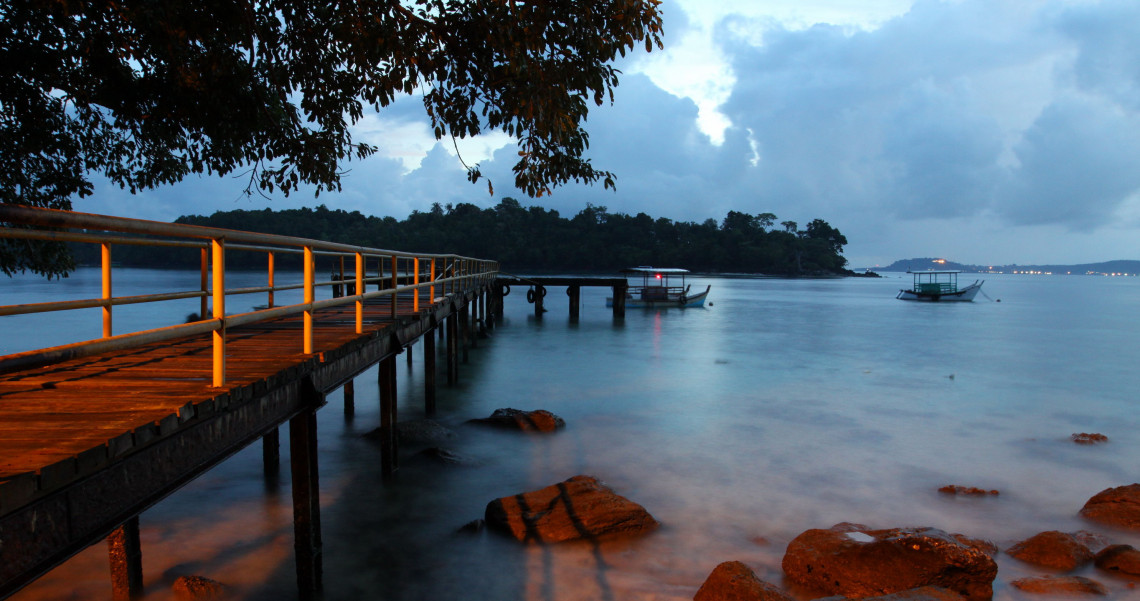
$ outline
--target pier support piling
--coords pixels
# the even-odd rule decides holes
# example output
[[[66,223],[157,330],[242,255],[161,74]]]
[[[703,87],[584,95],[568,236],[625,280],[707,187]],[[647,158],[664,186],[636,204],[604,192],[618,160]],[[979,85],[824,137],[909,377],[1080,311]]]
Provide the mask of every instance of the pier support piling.
[[[279,431],[276,426],[273,429],[265,433],[262,438],[263,454],[263,468],[266,484],[269,489],[274,489],[279,481],[280,471]]]
[[[458,346],[457,342],[458,328],[458,316],[454,313],[445,319],[447,333],[446,340],[446,354],[447,384],[452,386],[458,383]]]
[[[303,385],[302,395],[307,396],[306,409],[289,421],[293,505],[294,513],[294,542],[299,598],[303,601],[319,600],[323,586],[322,548],[320,521],[319,488],[317,450],[317,426],[316,411],[321,402],[321,395],[309,381]]]
[[[379,366],[380,419],[381,459],[382,478],[387,479],[392,477],[398,468],[398,441],[396,429],[397,419],[397,399],[395,355],[391,355],[381,360]]]
[[[580,311],[580,286],[572,285],[567,287],[567,294],[569,297],[569,315],[570,321],[575,322],[579,321]]]
[[[112,532],[107,538],[112,582],[112,601],[136,601],[143,598],[144,593],[138,515],[126,521]]]
[[[432,332],[428,332],[423,338],[424,369],[425,391],[425,412],[429,415],[435,414],[436,408],[436,351],[435,338]]]
[[[346,419],[350,419],[354,416],[355,408],[354,380],[349,379],[343,386],[344,408],[344,414]]]

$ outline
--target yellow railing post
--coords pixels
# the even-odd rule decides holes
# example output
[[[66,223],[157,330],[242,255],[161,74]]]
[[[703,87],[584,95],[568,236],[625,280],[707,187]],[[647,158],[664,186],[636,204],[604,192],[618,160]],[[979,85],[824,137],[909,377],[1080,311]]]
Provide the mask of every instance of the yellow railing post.
[[[420,279],[420,269],[419,258],[416,256],[413,260],[413,284],[415,288],[413,299],[413,312],[418,314],[419,310],[419,301],[420,291],[419,287]]]
[[[268,293],[268,308],[273,308],[275,300],[274,298],[275,276],[275,253],[269,251],[268,256],[268,276],[267,287],[269,288]]]
[[[312,304],[315,299],[315,270],[313,250],[313,246],[304,246],[304,302],[306,306],[303,315],[303,354],[313,354],[313,313]]]
[[[209,275],[208,277],[210,249],[202,248],[200,252],[200,288],[202,295],[200,298],[200,303],[199,320],[205,320],[208,318],[209,302]]]
[[[224,250],[224,238],[213,238],[211,243],[213,270],[213,318],[220,321],[218,328],[213,331],[213,387],[222,387],[225,382],[225,275]]]
[[[435,299],[435,288],[434,283],[436,275],[436,258],[432,257],[430,263],[429,281],[434,282],[429,288],[429,303],[434,305]]]
[[[105,302],[102,308],[102,330],[104,339],[112,336],[112,307],[111,303],[112,295],[111,245],[105,242],[101,244],[102,284],[102,297]]]
[[[356,333],[359,334],[363,333],[363,313],[364,303],[362,296],[364,293],[364,275],[365,269],[363,253],[358,252],[354,255],[356,260],[355,267],[355,273],[356,281],[354,293],[358,298],[355,304],[356,312]]]

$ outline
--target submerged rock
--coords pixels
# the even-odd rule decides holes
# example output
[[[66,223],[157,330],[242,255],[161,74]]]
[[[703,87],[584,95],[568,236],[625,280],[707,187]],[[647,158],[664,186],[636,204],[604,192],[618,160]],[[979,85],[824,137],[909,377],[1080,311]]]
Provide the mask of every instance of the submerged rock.
[[[795,601],[775,586],[756,577],[755,573],[743,563],[738,561],[720,563],[708,577],[694,597],[692,601]]]
[[[1108,437],[1099,433],[1074,433],[1070,436],[1072,441],[1078,444],[1094,444],[1103,443],[1108,441]]]
[[[579,475],[557,484],[538,490],[497,499],[486,505],[485,518],[488,527],[505,532],[519,540],[549,543],[580,539],[593,540],[645,534],[658,526],[658,522],[641,506],[619,495],[592,476]]]
[[[400,443],[408,444],[437,444],[444,441],[456,438],[456,433],[432,420],[426,419],[419,419],[400,422],[397,423],[397,430]]]
[[[495,410],[492,415],[486,418],[475,418],[469,422],[524,431],[551,432],[565,427],[565,421],[560,417],[546,410],[523,411],[511,408],[501,408]]]
[[[1073,535],[1057,531],[1042,532],[1016,544],[1005,551],[1008,555],[1025,562],[1040,566],[1069,571],[1087,563],[1093,559],[1093,555],[1087,546],[1076,539]]]
[[[449,466],[462,467],[474,467],[480,465],[479,461],[444,448],[438,447],[430,447],[423,450],[418,454],[437,463]]]
[[[939,493],[954,495],[977,496],[993,495],[996,496],[1000,494],[998,490],[994,489],[988,490],[980,488],[955,485],[947,485],[938,489]]]
[[[194,575],[180,576],[172,585],[172,590],[176,599],[180,601],[192,601],[215,600],[223,599],[227,593],[227,587],[221,583],[205,577]]]
[[[997,565],[985,551],[961,542],[946,532],[932,528],[905,528],[878,530],[862,529],[853,524],[841,524],[829,529],[813,529],[800,534],[789,545],[783,560],[783,568],[787,577],[794,582],[828,593],[854,597],[867,597],[896,593],[925,586],[936,586],[950,589],[973,601],[989,600],[992,595],[992,584],[997,572]]]
[[[1094,580],[1078,576],[1042,576],[1014,580],[1010,582],[1011,586],[1026,592],[1045,594],[1086,594],[1107,595],[1108,591],[1104,585]]]
[[[1097,522],[1126,529],[1140,530],[1140,484],[1135,483],[1129,485],[1106,489],[1090,498],[1080,511],[1080,515]]]
[[[1122,544],[1109,546],[1097,553],[1094,559],[1094,564],[1100,569],[1114,573],[1132,576],[1140,576],[1140,551],[1130,545]]]

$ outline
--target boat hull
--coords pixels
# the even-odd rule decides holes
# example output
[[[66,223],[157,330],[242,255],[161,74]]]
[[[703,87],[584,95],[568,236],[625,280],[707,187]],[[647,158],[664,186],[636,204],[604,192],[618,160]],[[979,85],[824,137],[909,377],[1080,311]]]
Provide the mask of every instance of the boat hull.
[[[954,292],[944,293],[929,293],[917,292],[913,290],[900,290],[896,298],[900,300],[927,302],[971,302],[981,289],[982,283],[976,281],[975,283]]]
[[[657,299],[651,300],[638,298],[635,296],[627,296],[625,303],[626,308],[696,308],[703,307],[711,287],[710,285],[705,291],[696,294],[670,298],[666,299]],[[613,307],[613,297],[607,297],[606,302],[606,307]]]

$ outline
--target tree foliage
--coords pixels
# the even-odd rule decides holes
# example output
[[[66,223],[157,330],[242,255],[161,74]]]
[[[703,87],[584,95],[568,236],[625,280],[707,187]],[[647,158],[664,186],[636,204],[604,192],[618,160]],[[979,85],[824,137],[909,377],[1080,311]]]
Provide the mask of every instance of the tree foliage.
[[[657,0],[349,0],[334,2],[302,0],[167,0],[160,2],[106,0],[6,0],[0,4],[0,202],[69,209],[72,196],[92,193],[91,172],[133,191],[176,182],[190,174],[249,174],[248,190],[295,191],[302,183],[315,185],[317,192],[339,189],[345,161],[372,155],[377,148],[353,140],[350,127],[364,116],[366,107],[383,108],[402,94],[421,94],[436,138],[470,136],[501,129],[518,140],[520,157],[514,168],[516,186],[533,197],[570,181],[613,185],[613,175],[584,159],[589,137],[583,127],[589,106],[612,100],[619,74],[609,62],[634,48],[660,46],[661,18]],[[472,182],[481,177],[477,164],[468,169]],[[36,266],[5,264],[5,271]]]
[[[805,231],[766,230],[766,212],[758,217],[731,211],[721,225],[711,218],[702,223],[680,222],[638,214],[610,213],[606,207],[589,205],[570,219],[540,207],[525,207],[513,198],[503,198],[498,205],[485,209],[466,203],[446,207],[436,204],[427,212],[416,211],[402,221],[391,217],[376,217],[318,206],[314,209],[217,212],[210,216],[184,216],[179,223],[248,230],[414,252],[444,252],[498,260],[506,271],[542,271],[609,272],[635,265],[675,266],[706,272],[809,275],[845,273],[846,260],[841,255],[846,238],[823,220],[815,219]],[[197,256],[190,252],[116,246],[113,257],[127,265],[150,266],[196,265]],[[265,269],[264,254],[231,252],[227,256],[228,267]],[[81,260],[98,262],[98,254],[87,254]]]

